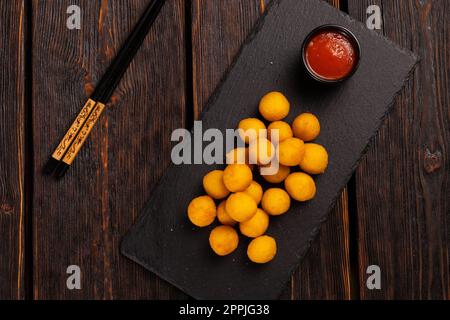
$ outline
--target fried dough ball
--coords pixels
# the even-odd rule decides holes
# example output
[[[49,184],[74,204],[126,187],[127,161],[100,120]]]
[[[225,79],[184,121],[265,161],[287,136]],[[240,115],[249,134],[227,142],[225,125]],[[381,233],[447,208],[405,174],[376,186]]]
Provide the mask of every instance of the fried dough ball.
[[[265,138],[260,138],[251,142],[249,146],[249,155],[250,163],[256,163],[262,165],[268,164],[272,160],[275,155],[275,148],[269,140]]]
[[[288,193],[284,190],[280,188],[272,188],[265,191],[263,195],[262,202],[262,207],[264,211],[270,215],[276,216],[281,215],[285,213],[289,210],[290,206],[290,198]]]
[[[229,151],[226,155],[226,164],[246,164],[251,168],[249,169],[253,170],[254,165],[249,163],[249,161],[248,148],[243,147],[239,147]]]
[[[203,186],[207,194],[213,198],[218,200],[224,198],[228,196],[230,192],[225,186],[223,182],[223,176],[224,172],[221,170],[214,170],[205,175],[203,179]]]
[[[217,255],[222,256],[227,255],[231,253],[237,248],[239,240],[238,235],[235,229],[229,226],[218,226],[211,231],[209,238],[209,242],[212,249]]]
[[[276,242],[274,238],[266,235],[258,237],[252,240],[249,245],[247,250],[247,254],[250,260],[255,263],[262,264],[267,263],[274,259],[277,251],[277,247]]]
[[[265,124],[260,120],[256,118],[247,118],[240,121],[238,127],[239,130],[239,134],[242,140],[247,144],[256,139],[262,134],[262,135],[266,135],[266,129],[267,131]]]
[[[278,92],[270,92],[263,97],[260,102],[259,107],[260,114],[268,121],[272,122],[284,119],[288,115],[290,108],[290,104],[286,97],[282,93]]]
[[[318,144],[311,143],[307,143],[305,146],[305,150],[304,157],[300,164],[300,168],[307,173],[315,175],[324,173],[328,165],[328,154],[325,148]]]
[[[226,202],[224,199],[219,205],[217,209],[217,217],[220,223],[224,225],[233,226],[237,223],[236,221],[229,216],[225,208]]]
[[[229,216],[234,220],[238,222],[243,222],[248,220],[252,218],[255,214],[257,210],[257,206],[255,200],[249,195],[243,192],[238,192],[233,194],[227,199],[225,209]]]
[[[240,223],[239,226],[241,233],[246,236],[251,238],[255,238],[260,236],[264,234],[267,230],[269,226],[269,216],[263,210],[258,208],[255,214],[250,220]]]
[[[303,159],[305,151],[304,145],[303,141],[297,138],[288,138],[279,144],[277,152],[279,159],[280,163],[286,166],[295,166],[300,164]]]
[[[289,124],[283,121],[276,121],[271,123],[268,127],[268,138],[274,143],[275,143],[272,138],[272,137],[274,130],[278,130],[278,142],[281,142],[289,138],[293,138],[293,132]]]
[[[209,196],[205,195],[206,196],[201,196],[196,198],[191,201],[188,207],[188,217],[191,222],[195,225],[199,227],[205,227],[213,223],[215,219],[216,215],[216,206],[213,199]]]
[[[275,184],[283,182],[288,176],[290,173],[290,167],[282,165],[279,165],[278,171],[274,174],[270,175],[261,175],[264,179],[270,183],[274,183]]]
[[[296,117],[292,125],[292,129],[295,137],[296,137],[306,142],[312,141],[318,137],[320,133],[320,124],[318,118],[314,115],[310,113],[304,113]]]
[[[298,201],[306,201],[310,200],[314,198],[316,194],[316,186],[314,181],[312,177],[305,173],[301,172],[297,172],[289,175],[285,181],[285,187],[290,196],[294,199]]]
[[[233,164],[227,166],[224,171],[223,176],[223,182],[226,188],[231,192],[235,192],[244,191],[251,183],[253,179],[253,175],[251,170],[248,165],[242,164]]]
[[[263,192],[263,190],[260,184],[254,181],[252,181],[250,185],[244,192],[245,193],[251,196],[255,201],[257,205],[259,204],[262,198]]]
[[[244,147],[239,147],[229,151],[226,155],[226,163],[229,164],[247,164],[248,160],[248,149]]]

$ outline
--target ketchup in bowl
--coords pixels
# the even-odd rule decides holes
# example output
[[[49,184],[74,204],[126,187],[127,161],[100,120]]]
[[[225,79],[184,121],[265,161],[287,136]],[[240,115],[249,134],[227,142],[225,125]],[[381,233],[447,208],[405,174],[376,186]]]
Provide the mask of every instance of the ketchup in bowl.
[[[360,52],[360,48],[356,37],[348,30],[343,27],[334,25],[326,25],[315,29],[308,36],[303,45],[303,61],[308,72],[315,80],[328,83],[340,82],[350,77],[356,70],[359,64]]]

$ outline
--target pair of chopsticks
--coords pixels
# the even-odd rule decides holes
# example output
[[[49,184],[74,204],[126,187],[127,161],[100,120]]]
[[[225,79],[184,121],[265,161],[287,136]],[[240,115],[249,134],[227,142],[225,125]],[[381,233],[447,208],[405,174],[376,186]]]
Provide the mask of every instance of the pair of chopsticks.
[[[93,93],[84,106],[50,158],[44,168],[44,174],[53,175],[57,178],[63,177],[73,162],[100,116],[104,110],[106,105],[128,67],[144,40],[165,2],[165,0],[152,0],[127,40],[96,87]]]

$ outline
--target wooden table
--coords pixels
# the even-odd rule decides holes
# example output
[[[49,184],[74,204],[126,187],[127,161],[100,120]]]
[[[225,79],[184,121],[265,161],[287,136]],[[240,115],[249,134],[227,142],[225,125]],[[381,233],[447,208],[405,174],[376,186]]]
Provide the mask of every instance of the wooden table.
[[[144,9],[149,0],[31,0],[7,0],[0,3],[0,299],[185,299],[186,295],[119,254],[120,238],[132,224],[150,193],[170,161],[170,145],[165,142],[173,129],[191,126],[234,58],[241,44],[268,4],[263,0],[168,0],[153,28],[113,97],[112,102],[64,180],[57,182],[41,174],[41,168]],[[282,299],[450,299],[450,184],[450,108],[450,2],[442,0],[328,0],[332,4],[365,23],[367,6],[377,4],[382,10],[382,33],[399,45],[413,51],[421,58],[421,62],[397,99],[393,110],[376,136],[305,259],[294,275]],[[68,265],[79,265],[82,273],[82,290],[68,290],[66,285]],[[82,13],[81,31],[66,28],[67,7],[73,4],[80,6]],[[368,265],[378,265],[381,269],[381,290],[369,290],[366,285]]]

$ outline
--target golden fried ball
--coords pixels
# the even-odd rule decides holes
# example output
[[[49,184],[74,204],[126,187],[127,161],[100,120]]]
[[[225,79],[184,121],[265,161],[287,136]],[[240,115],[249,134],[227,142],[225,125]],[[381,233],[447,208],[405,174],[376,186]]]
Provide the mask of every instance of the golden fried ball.
[[[249,146],[249,155],[250,163],[257,163],[263,165],[270,163],[270,162],[275,155],[275,148],[269,140],[265,138],[260,138],[251,142]]]
[[[274,238],[266,235],[258,237],[252,240],[249,245],[247,250],[247,254],[250,260],[255,263],[261,264],[269,262],[275,257],[277,250],[276,242]]]
[[[306,201],[310,200],[314,198],[316,194],[316,186],[314,181],[312,177],[305,173],[301,172],[297,172],[289,175],[285,181],[285,187],[290,196],[294,199],[298,201]]]
[[[239,147],[229,151],[226,155],[226,163],[229,164],[247,164],[248,162],[248,149],[244,147]]]
[[[213,223],[215,219],[216,215],[216,206],[213,199],[209,196],[205,195],[206,196],[201,196],[196,198],[191,201],[188,207],[188,216],[191,222],[195,225],[199,227],[205,227]]]
[[[257,205],[259,204],[262,198],[263,192],[263,190],[260,184],[254,181],[252,181],[250,185],[244,192],[252,197],[255,201]]]
[[[289,124],[283,121],[276,121],[271,123],[268,127],[268,138],[274,143],[275,143],[272,138],[272,137],[274,130],[278,130],[278,142],[281,142],[289,138],[293,138],[293,132]]]
[[[223,182],[223,176],[224,172],[221,170],[214,170],[205,175],[203,179],[203,186],[205,190],[208,195],[215,199],[222,199],[228,196],[230,192],[225,186]]]
[[[252,172],[248,165],[242,164],[233,164],[227,166],[224,171],[223,176],[223,182],[225,186],[229,191],[234,192],[244,191],[251,183],[253,179]]]
[[[286,97],[282,93],[278,92],[270,92],[263,97],[260,102],[259,107],[260,114],[268,121],[272,122],[284,119],[288,115],[290,108],[290,104]]]
[[[303,113],[297,117],[294,121],[292,125],[294,136],[306,142],[311,141],[315,139],[319,136],[320,132],[320,124],[318,118],[314,115],[310,113]]]
[[[257,206],[255,200],[249,195],[243,192],[238,192],[233,194],[227,199],[225,209],[229,216],[234,220],[238,222],[243,222],[248,220],[252,218],[256,212]]]
[[[254,166],[254,165],[249,163],[248,148],[243,147],[239,147],[229,151],[226,155],[226,164],[247,164],[252,171]]]
[[[275,184],[283,182],[287,177],[290,173],[290,167],[282,165],[279,165],[278,171],[274,174],[270,175],[261,175],[264,179],[270,183],[274,183]],[[261,170],[263,168],[260,168],[260,172]]]
[[[288,166],[295,166],[300,164],[303,159],[305,150],[304,149],[304,142],[297,138],[288,138],[279,144],[277,152],[279,158],[279,162],[283,165]]]
[[[219,205],[217,209],[217,217],[220,223],[224,225],[234,226],[237,222],[230,217],[226,211],[225,207],[226,203],[226,201],[222,201]]]
[[[238,235],[235,229],[229,226],[218,226],[212,230],[210,234],[209,241],[211,247],[216,254],[220,256],[224,256],[230,254],[237,248],[239,240]]]
[[[245,143],[249,143],[254,140],[258,138],[261,134],[266,135],[266,127],[264,123],[260,120],[256,118],[248,118],[240,121],[238,126],[239,132],[241,138]]]
[[[320,174],[324,173],[328,165],[328,154],[325,148],[318,144],[311,143],[307,143],[305,146],[305,152],[304,157],[300,164],[300,168],[304,171],[310,174]]]
[[[264,234],[267,230],[269,225],[269,217],[263,210],[258,208],[256,213],[250,220],[240,223],[239,226],[241,233],[246,236],[251,238],[255,238],[260,236]]]
[[[265,191],[263,195],[262,202],[262,207],[264,211],[270,215],[276,216],[281,215],[285,213],[289,210],[290,206],[290,198],[288,193],[284,190],[280,188],[272,188]]]

